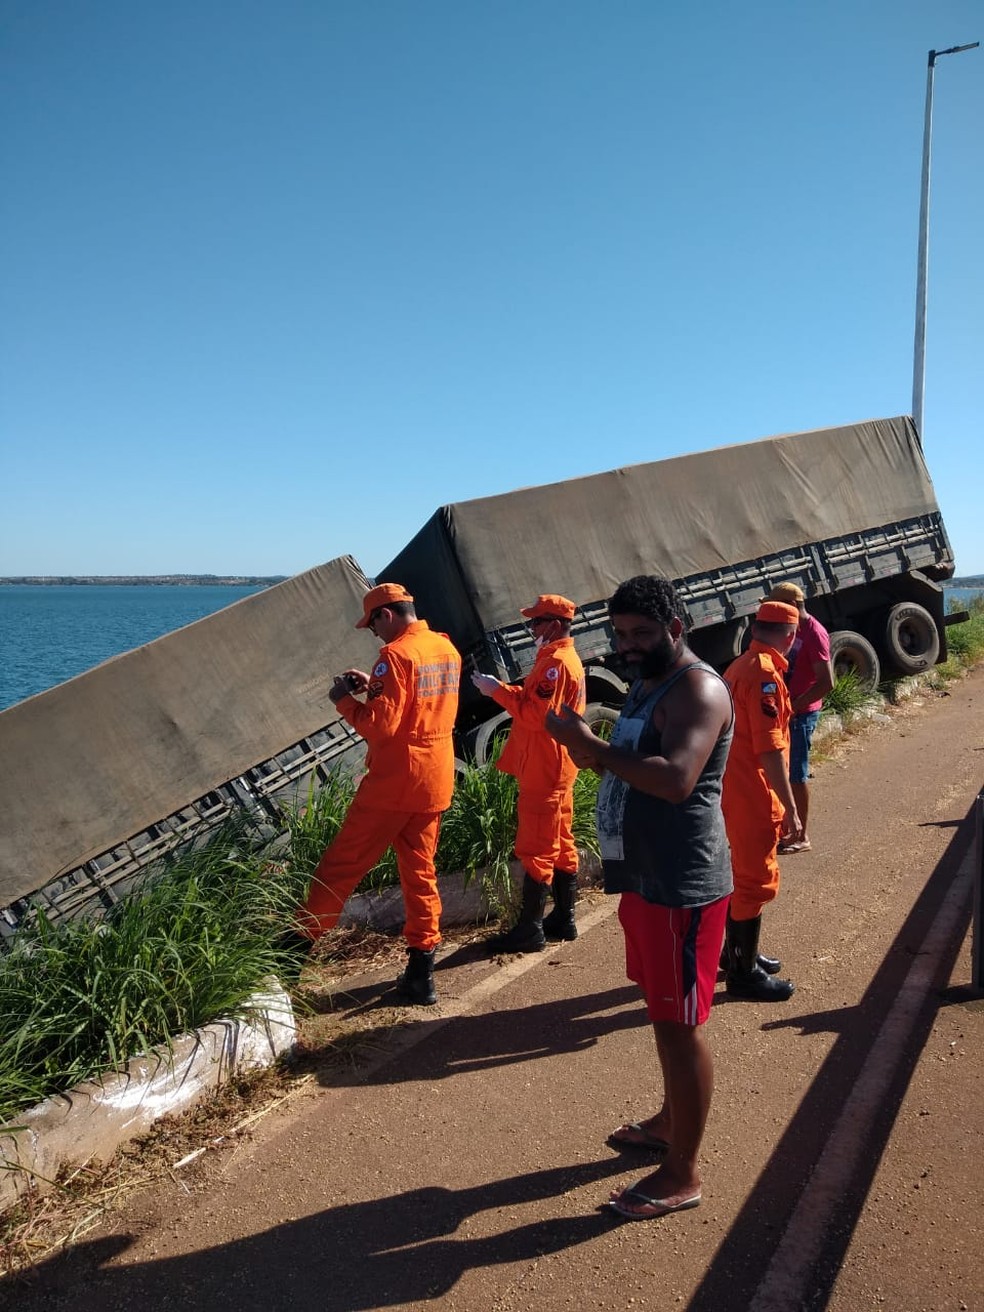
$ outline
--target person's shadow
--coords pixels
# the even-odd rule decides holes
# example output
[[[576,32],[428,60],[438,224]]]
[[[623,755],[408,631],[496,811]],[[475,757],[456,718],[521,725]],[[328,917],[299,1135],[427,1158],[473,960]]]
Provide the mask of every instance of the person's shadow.
[[[427,1031],[413,1053],[396,1061],[384,1061],[368,1074],[357,1066],[345,1068],[331,1062],[321,1063],[317,1050],[306,1053],[298,1068],[313,1070],[320,1082],[329,1087],[350,1084],[395,1084],[424,1078],[431,1080],[584,1050],[616,1031],[649,1026],[648,1016],[635,985],[584,995],[576,995],[507,1010],[431,1020],[425,1017],[416,1023],[414,1032]],[[405,1022],[372,1030],[373,1050],[377,1053],[407,1037]],[[428,1041],[440,1034],[440,1043]]]
[[[625,1171],[625,1159],[615,1155],[595,1162],[558,1167],[459,1190],[427,1186],[390,1197],[339,1206],[227,1244],[176,1257],[108,1266],[134,1243],[131,1236],[109,1237],[84,1243],[37,1266],[7,1306],[22,1312],[85,1308],[87,1312],[136,1307],[202,1309],[268,1312],[281,1308],[299,1312],[347,1312],[422,1304],[450,1291],[467,1270],[528,1260],[585,1242],[619,1220],[600,1211],[528,1223],[474,1238],[456,1234],[475,1215],[550,1198]]]

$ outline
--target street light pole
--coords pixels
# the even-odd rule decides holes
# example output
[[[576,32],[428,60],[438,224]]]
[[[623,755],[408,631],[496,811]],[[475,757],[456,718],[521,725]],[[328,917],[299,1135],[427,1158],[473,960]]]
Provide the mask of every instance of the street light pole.
[[[939,51],[930,50],[928,56],[919,228],[913,378],[912,415],[920,441],[922,440],[927,296],[928,250],[928,223],[933,90],[935,63],[940,56],[958,53],[979,47],[980,41]]]

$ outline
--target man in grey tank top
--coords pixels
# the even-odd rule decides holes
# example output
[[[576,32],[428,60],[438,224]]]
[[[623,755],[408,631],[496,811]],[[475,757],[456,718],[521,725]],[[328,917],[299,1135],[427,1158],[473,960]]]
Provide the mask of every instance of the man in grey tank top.
[[[663,1104],[654,1116],[615,1129],[608,1142],[620,1150],[648,1152],[660,1159],[658,1168],[630,1187],[613,1193],[608,1205],[627,1219],[644,1220],[697,1206],[702,1198],[698,1156],[711,1099],[713,1080],[712,1058],[702,1031],[711,1007],[732,884],[730,857],[721,811],[721,784],[733,730],[732,702],[725,682],[687,647],[672,584],[656,576],[638,576],[622,583],[608,603],[617,652],[634,681],[609,744],[598,740],[571,707],[547,717],[547,730],[566,746],[576,764],[601,773],[597,817],[607,892],[620,894],[619,916],[625,938],[627,976],[640,985],[653,1026],[663,1086]]]

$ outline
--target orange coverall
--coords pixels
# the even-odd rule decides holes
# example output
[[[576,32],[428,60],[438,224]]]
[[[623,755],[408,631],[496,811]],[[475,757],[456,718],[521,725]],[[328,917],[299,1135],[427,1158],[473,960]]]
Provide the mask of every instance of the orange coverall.
[[[452,733],[457,711],[461,658],[446,635],[432,632],[425,621],[416,620],[382,649],[372,671],[365,704],[350,695],[338,701],[338,711],[368,743],[367,769],[339,832],[319,861],[299,920],[303,931],[315,939],[335,925],[350,893],[391,845],[395,848],[405,907],[404,936],[409,946],[429,951],[441,941],[439,925],[441,906],[434,861],[442,812],[450,805],[454,780],[454,751]]]
[[[735,713],[735,730],[723,782],[722,807],[732,855],[734,882],[730,914],[734,920],[751,920],[760,915],[765,904],[777,897],[781,875],[776,855],[785,809],[765,777],[758,754],[779,749],[788,754],[791,704],[783,677],[789,662],[773,648],[754,640],[749,649],[730,664],[723,675],[731,690]]]
[[[550,884],[555,868],[576,875],[579,859],[573,835],[573,785],[578,772],[566,749],[547,733],[544,724],[547,710],[558,711],[565,703],[581,714],[585,706],[584,668],[569,636],[541,646],[533,667],[521,685],[503,685],[492,693],[493,699],[513,717],[513,724],[498,762],[499,769],[516,777],[519,786],[516,855],[530,877],[541,883]]]

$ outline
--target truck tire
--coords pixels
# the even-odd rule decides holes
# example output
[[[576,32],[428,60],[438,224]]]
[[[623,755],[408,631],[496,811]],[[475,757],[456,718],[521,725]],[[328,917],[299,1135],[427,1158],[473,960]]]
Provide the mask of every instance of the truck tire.
[[[583,717],[594,733],[606,741],[610,739],[612,730],[619,717],[619,711],[613,707],[600,703],[589,703],[586,707]]]
[[[879,659],[873,646],[861,635],[851,630],[840,630],[830,634],[830,654],[835,680],[849,672],[853,672],[864,689],[873,693],[880,681],[880,668]]]
[[[914,674],[927,670],[937,663],[940,653],[940,636],[932,616],[924,607],[912,602],[906,602],[893,605],[887,616],[885,628],[885,652],[892,665],[902,674]]]
[[[501,711],[482,724],[475,732],[472,748],[472,752],[475,763],[479,766],[484,766],[494,757],[496,740],[500,737],[504,738],[508,733],[512,717],[505,711]]]

